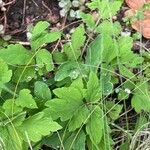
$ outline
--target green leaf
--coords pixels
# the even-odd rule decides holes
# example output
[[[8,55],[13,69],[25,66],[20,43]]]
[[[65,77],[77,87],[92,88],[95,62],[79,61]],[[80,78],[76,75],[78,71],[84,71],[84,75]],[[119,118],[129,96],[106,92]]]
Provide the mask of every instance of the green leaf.
[[[22,110],[23,109],[19,106],[17,106],[14,99],[9,99],[5,101],[3,105],[3,109],[6,111],[4,111],[7,116],[12,115],[12,113],[15,114],[20,113]]]
[[[74,87],[80,90],[81,92],[83,88],[84,90],[84,85],[83,81],[81,77],[80,77],[76,79],[71,83],[71,87]]]
[[[143,110],[149,112],[150,110],[150,96],[149,92],[148,83],[145,83],[143,80],[143,83],[139,84],[137,84],[135,88],[136,88],[134,92],[134,95],[131,102],[132,107],[134,108],[137,113],[139,113]]]
[[[67,47],[64,51],[68,57],[68,59],[73,60],[77,60],[81,54],[81,50],[80,49],[84,44],[86,37],[84,34],[85,34],[85,30],[83,24],[82,24],[76,28],[74,32],[71,36],[71,42],[69,43],[69,47]]]
[[[39,48],[44,46],[46,44],[54,42],[60,38],[61,37],[61,33],[59,32],[52,32],[50,33],[43,33],[42,35],[35,39],[31,41],[31,46],[33,50],[35,50],[39,49]]]
[[[67,60],[67,55],[63,52],[56,52],[58,51],[52,53],[53,60],[56,62],[54,63],[62,64],[60,63],[65,63]]]
[[[6,83],[10,81],[12,76],[12,71],[8,69],[8,64],[7,66],[6,62],[4,62],[1,58],[0,61],[0,84],[2,84]]]
[[[93,17],[91,14],[87,14],[82,12],[80,12],[80,16],[85,24],[86,24],[88,28],[93,29],[95,26],[96,25]]]
[[[134,76],[135,78],[135,74],[131,72],[128,68],[123,65],[120,65],[119,68],[119,70],[121,74],[122,75],[128,78],[133,79]]]
[[[87,107],[85,106],[80,106],[77,111],[76,111],[74,115],[71,119],[70,124],[69,122],[69,127],[68,128],[70,132],[76,130],[76,129],[81,127],[81,125],[86,123],[87,121],[86,120],[89,114],[89,111]]]
[[[143,130],[148,127],[148,123],[147,125],[148,121],[146,117],[147,116],[139,116],[137,119],[135,127],[135,132],[138,132]]]
[[[97,71],[100,64],[103,63],[107,63],[105,64],[110,65],[110,62],[117,57],[117,53],[113,38],[112,38],[110,34],[104,34],[102,33],[98,35],[94,41],[90,44],[88,50],[87,48],[86,64],[89,66],[90,70]]]
[[[113,145],[115,144],[110,134],[111,130],[109,126],[107,128],[105,125],[104,129],[105,127],[105,132],[101,141],[98,146],[99,148],[99,150],[113,150]]]
[[[35,101],[30,93],[31,92],[27,89],[24,89],[19,92],[19,96],[16,100],[17,107],[18,106],[20,106],[24,108],[24,107],[32,109],[37,108],[37,106],[35,102]]]
[[[83,130],[81,130],[78,137],[77,138],[77,139],[74,145],[74,150],[85,150],[85,148],[86,136]],[[75,135],[76,135],[76,134],[75,133]]]
[[[21,112],[22,109],[21,109],[15,105],[14,101],[11,98],[10,100],[6,100],[6,101],[3,106],[3,107],[5,111],[2,113],[1,111],[0,124],[0,139],[1,137],[0,144],[0,148],[1,146],[5,149],[19,150],[22,149],[23,139],[22,141],[22,136],[18,128],[22,123],[25,119],[26,114],[25,112]],[[12,114],[12,104],[14,104],[14,111]]]
[[[120,37],[118,40],[118,48],[119,52],[118,55],[120,63],[126,65],[126,67],[137,67],[137,65],[141,64],[143,62],[143,58],[138,55],[133,53],[131,50],[131,49],[133,45],[133,39],[130,37]]]
[[[61,37],[61,32],[54,32],[48,33],[50,32],[45,30],[49,27],[49,23],[45,21],[41,21],[37,23],[34,28],[32,32],[31,45],[32,49],[35,50],[39,49],[39,48],[44,46],[46,44],[53,42],[57,40]]]
[[[118,119],[119,116],[122,110],[123,106],[118,104],[116,104],[112,101],[108,101],[107,103],[106,101],[106,108],[109,112],[109,114],[110,118],[114,120]]]
[[[89,77],[89,81],[87,83],[86,99],[87,102],[96,102],[100,100],[101,99],[100,82],[96,74],[92,72],[91,72]]]
[[[28,82],[32,80],[32,79],[36,79],[36,73],[34,65],[33,68],[31,65],[29,68],[28,66],[26,70],[25,71],[23,66],[23,69],[21,66],[20,68],[18,67],[14,72],[13,79],[12,77],[13,82],[16,82],[17,83],[19,79],[19,82]]]
[[[91,0],[93,1],[87,4],[89,8],[93,10],[98,9],[100,11],[100,15],[102,19],[110,18],[117,14],[117,11],[119,11],[121,6],[123,2],[119,0],[114,1],[104,0],[99,1],[101,0]]]
[[[0,141],[0,146],[1,150],[22,150],[23,148],[23,141],[21,137],[21,134],[17,131],[11,126],[7,126],[3,127],[0,126],[0,134],[1,132],[0,137],[1,140]]]
[[[82,105],[83,105],[82,98],[83,100],[83,96],[81,92],[77,89],[73,87],[64,87],[56,89],[53,91],[54,93],[58,98],[51,100],[46,102],[46,107],[47,105],[50,109],[52,116],[52,117],[56,119],[60,117],[62,121],[65,121],[72,118],[72,117],[78,108]]]
[[[39,38],[37,37],[41,35],[39,34],[41,34],[48,28],[50,24],[46,21],[39,21],[35,26],[32,32],[32,40],[36,38]]]
[[[105,95],[110,95],[108,94],[112,93],[113,89],[113,84],[111,82],[111,77],[110,73],[106,72],[102,72],[104,73],[101,73],[101,80],[100,78],[101,86],[101,90],[104,96]]]
[[[102,51],[101,49],[102,60],[101,60],[104,64],[101,65],[102,69],[106,69],[106,71],[109,65],[110,67],[110,63],[118,56],[117,46],[114,44],[117,44],[114,38],[109,34],[102,33],[101,36],[102,36],[101,41],[102,49],[101,47]],[[103,65],[106,63],[107,66]]]
[[[46,49],[42,49],[40,50],[39,50],[36,56],[36,62],[37,68],[38,66],[41,70],[41,68],[45,67],[47,72],[52,71],[54,67],[51,54],[50,55],[50,51],[49,53]]]
[[[117,53],[115,45],[114,40],[111,36],[110,34],[109,34],[102,33],[98,35],[94,41],[90,44],[88,49],[87,50],[86,60],[86,64],[89,66],[90,70],[97,71],[100,64],[103,63],[107,63],[105,64],[110,65],[110,62],[117,57]]]
[[[114,36],[118,36],[121,32],[122,29],[120,23],[119,22],[115,22],[113,23],[107,20],[103,21],[96,29],[96,31],[99,33],[108,34]]]
[[[93,144],[97,144],[100,143],[101,140],[104,133],[103,134],[104,130],[103,132],[104,128],[104,125],[103,112],[100,108],[101,107],[95,106],[96,107],[91,110],[92,112],[92,113],[89,119],[87,124],[86,125],[86,131],[90,138],[93,143]]]
[[[86,136],[83,130],[81,130],[80,133],[74,132],[69,136],[65,139],[64,146],[65,150],[68,150],[70,149],[73,150],[71,149],[76,150],[85,150],[85,146]],[[76,138],[77,133],[78,135]],[[73,143],[72,144],[73,141],[75,142]],[[75,139],[75,141],[73,140]]]
[[[71,40],[72,44],[71,42],[73,50],[76,55],[76,57],[77,59],[80,55],[80,49],[82,45],[83,47],[86,38],[85,34],[85,30],[83,24],[82,24],[76,28],[71,37]]]
[[[69,100],[76,101],[78,99],[82,100],[83,98],[81,91],[80,91],[76,88],[69,86],[71,87],[65,87],[54,89],[53,91],[56,96],[61,99]]]
[[[102,61],[102,56],[103,46],[101,42],[102,38],[101,34],[100,36],[99,34],[94,41],[90,44],[88,49],[87,49],[86,64],[89,65],[90,70],[96,71],[98,66],[99,66]]]
[[[51,99],[51,92],[47,84],[41,81],[36,81],[34,86],[34,90],[35,96],[41,100],[42,100],[46,101]]]
[[[129,150],[130,142],[128,138],[126,141],[125,139],[125,142],[120,145],[120,149],[118,150]]]
[[[55,77],[55,81],[60,81],[68,77],[71,77],[72,79],[76,79],[80,73],[79,70],[80,70],[79,65],[78,63],[74,62],[67,62],[65,63],[60,66],[58,71],[56,72]]]
[[[4,61],[5,60],[6,63],[10,65],[26,65],[28,63],[32,56],[31,52],[30,52],[21,45],[19,44],[10,44],[7,48],[1,49],[0,50],[0,59],[1,57]]]
[[[35,114],[35,115],[30,117],[24,121],[20,127],[20,131],[23,133],[24,137],[24,138],[27,142],[27,136],[29,139],[30,140],[34,142],[39,142],[37,141],[41,140],[42,136],[45,136],[50,134],[50,132],[54,132],[62,128],[61,127],[58,123],[55,122],[50,118],[45,117],[43,112],[39,112],[41,113]]]
[[[57,99],[57,98],[46,102],[46,106],[50,108],[45,109],[44,111],[45,113],[49,113],[55,121],[56,120],[59,118],[61,118],[61,121],[65,121],[72,118],[73,114],[75,111],[76,108],[77,110],[80,104],[79,102],[75,103],[73,102],[69,102],[69,104],[67,100]],[[73,105],[74,103],[74,107]]]

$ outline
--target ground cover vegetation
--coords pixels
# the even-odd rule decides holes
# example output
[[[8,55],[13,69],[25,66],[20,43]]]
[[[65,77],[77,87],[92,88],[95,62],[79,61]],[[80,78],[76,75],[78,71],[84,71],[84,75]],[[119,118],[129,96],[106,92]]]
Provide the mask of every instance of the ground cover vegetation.
[[[138,0],[72,0],[67,0],[51,1],[49,6],[48,0],[39,2],[33,1],[29,3],[26,1],[4,1],[0,0],[0,7],[1,11],[0,18],[0,89],[0,149],[3,150],[62,150],[150,150],[150,126],[149,122],[150,102],[150,52],[150,1]],[[35,16],[32,13],[30,5],[37,5],[37,9],[33,9],[39,16],[34,20]],[[11,7],[16,8],[14,13],[11,12]],[[22,17],[17,16],[18,13],[22,14]],[[22,8],[16,6],[23,4]],[[19,13],[21,8],[24,13]],[[38,9],[39,5],[42,10]],[[51,4],[54,7],[50,8]]]

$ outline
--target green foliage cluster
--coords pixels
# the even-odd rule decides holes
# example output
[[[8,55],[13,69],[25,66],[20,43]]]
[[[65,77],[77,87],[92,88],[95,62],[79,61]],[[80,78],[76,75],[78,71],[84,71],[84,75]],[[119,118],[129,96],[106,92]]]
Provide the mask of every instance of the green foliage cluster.
[[[137,54],[132,51],[133,42],[133,38],[128,36],[121,36],[121,26],[119,22],[113,22],[110,18],[115,15],[122,5],[122,1],[118,0],[109,2],[105,0],[93,0],[86,5],[92,10],[96,10],[100,13],[101,19],[96,23],[91,14],[80,13],[83,23],[76,27],[70,38],[69,42],[63,43],[61,51],[60,49],[50,52],[45,47],[63,37],[62,32],[48,31],[49,23],[45,21],[41,21],[36,24],[32,31],[32,36],[30,40],[31,47],[27,48],[19,44],[10,44],[0,48],[0,139],[0,149],[5,150],[24,150],[31,149],[38,150],[43,144],[55,149],[72,150],[113,150],[115,142],[113,138],[114,133],[112,129],[114,125],[125,136],[124,143],[120,146],[120,150],[129,149],[130,143],[135,132],[148,121],[146,117],[139,117],[135,126],[135,130],[133,134],[130,133],[128,127],[122,128],[114,124],[120,118],[120,114],[125,110],[123,102],[131,101],[131,106],[137,114],[150,111],[149,92],[149,54],[143,51]],[[87,31],[95,34],[94,40],[89,40],[85,33]]]

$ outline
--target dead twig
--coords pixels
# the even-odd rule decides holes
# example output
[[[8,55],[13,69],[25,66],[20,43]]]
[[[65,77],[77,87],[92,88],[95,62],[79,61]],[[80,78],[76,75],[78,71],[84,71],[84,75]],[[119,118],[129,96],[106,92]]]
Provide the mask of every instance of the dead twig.
[[[46,5],[44,1],[42,1],[42,5],[48,10],[51,15],[52,15],[52,12],[48,6]]]
[[[26,1],[28,0],[24,0],[23,6],[23,10],[22,15],[23,13],[22,20],[22,24],[23,26],[25,22],[25,18],[26,8]]]

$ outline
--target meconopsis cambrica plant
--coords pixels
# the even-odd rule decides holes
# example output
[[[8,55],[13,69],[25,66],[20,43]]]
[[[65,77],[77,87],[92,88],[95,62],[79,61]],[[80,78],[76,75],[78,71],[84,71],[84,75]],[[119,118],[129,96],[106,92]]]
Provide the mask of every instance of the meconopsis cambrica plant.
[[[85,8],[85,4],[87,0],[59,0],[59,7],[61,8],[60,12],[60,16],[63,17],[65,17],[67,14],[69,20],[70,19],[80,18],[80,11],[83,11]]]

